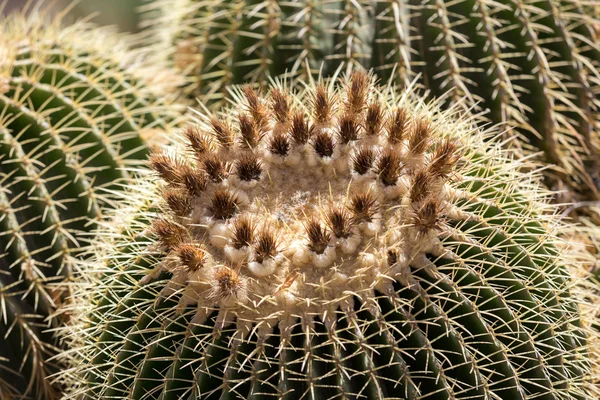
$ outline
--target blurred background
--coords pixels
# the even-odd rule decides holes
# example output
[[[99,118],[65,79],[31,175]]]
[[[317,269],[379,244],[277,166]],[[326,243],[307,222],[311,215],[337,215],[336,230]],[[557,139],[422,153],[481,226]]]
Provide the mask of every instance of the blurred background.
[[[50,5],[58,11],[62,10],[71,5],[72,9],[66,21],[71,21],[94,14],[92,21],[100,25],[112,25],[117,26],[119,30],[126,32],[136,32],[138,29],[138,18],[136,11],[146,0],[81,0],[77,1],[69,0],[0,0],[0,5],[5,3],[2,12],[4,14],[24,9],[28,3],[35,5],[42,4],[46,4]]]

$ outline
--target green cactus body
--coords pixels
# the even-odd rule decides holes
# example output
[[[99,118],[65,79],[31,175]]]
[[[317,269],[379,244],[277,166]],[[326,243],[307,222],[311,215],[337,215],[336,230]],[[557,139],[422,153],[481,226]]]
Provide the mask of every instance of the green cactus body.
[[[50,318],[66,296],[68,287],[63,284],[71,279],[81,248],[86,246],[97,223],[106,208],[112,206],[112,194],[131,182],[130,171],[148,156],[144,138],[160,137],[158,132],[168,128],[176,115],[166,101],[157,101],[134,72],[135,55],[126,53],[125,44],[116,40],[107,32],[91,29],[80,23],[64,29],[58,20],[51,21],[39,16],[24,17],[20,15],[3,19],[0,31],[0,205],[0,267],[0,374],[18,393],[36,398],[53,399],[59,394],[47,377],[56,370],[56,363],[47,360],[56,350],[56,338],[46,330],[56,327],[63,318]]]
[[[221,100],[230,84],[249,82],[263,83],[271,76],[287,75],[304,79],[320,72],[326,75],[332,75],[343,62],[348,70],[358,66],[373,68],[378,78],[407,87],[414,79],[434,96],[450,92],[449,100],[470,109],[489,110],[488,119],[506,129],[512,145],[543,154],[543,162],[556,165],[561,179],[573,186],[584,197],[599,198],[600,147],[598,97],[600,90],[600,48],[593,27],[593,14],[578,1],[521,0],[497,1],[482,0],[324,1],[198,1],[194,0],[162,1],[152,1],[146,8],[153,43],[159,42],[157,53],[189,76],[188,94],[204,101]]]
[[[425,103],[406,92],[401,95],[373,86],[368,76],[356,73],[336,86],[310,86],[297,95],[275,86],[264,99],[247,87],[236,98],[237,107],[215,117],[198,112],[197,124],[185,130],[182,143],[153,154],[151,164],[161,178],[150,177],[128,196],[131,205],[118,211],[115,227],[97,244],[99,277],[89,276],[77,297],[79,314],[65,334],[74,340],[73,369],[65,373],[72,398],[189,399],[269,398],[298,399],[358,398],[445,399],[595,399],[592,349],[588,347],[593,334],[578,312],[578,297],[566,269],[570,257],[558,251],[552,218],[533,177],[517,172],[519,165],[485,142],[472,121],[458,119],[456,110],[440,112],[437,103]]]

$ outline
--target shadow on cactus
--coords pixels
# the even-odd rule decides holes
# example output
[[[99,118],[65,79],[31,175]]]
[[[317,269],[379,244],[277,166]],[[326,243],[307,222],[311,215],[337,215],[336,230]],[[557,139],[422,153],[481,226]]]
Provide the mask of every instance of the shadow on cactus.
[[[277,84],[264,96],[247,87],[237,94],[236,107],[214,116],[198,111],[196,124],[184,130],[181,143],[156,151],[149,160],[155,172],[128,195],[130,206],[117,211],[114,225],[96,244],[98,261],[92,268],[98,275],[83,275],[73,324],[63,333],[72,340],[75,350],[65,355],[74,366],[61,376],[70,387],[68,398],[178,399],[183,398],[266,398],[301,399],[354,398],[593,399],[596,359],[592,354],[593,332],[578,310],[582,297],[567,271],[569,257],[558,250],[551,211],[533,176],[515,172],[522,166],[485,142],[472,121],[459,118],[455,110],[440,112],[438,105],[374,86],[367,74],[357,73],[335,85],[309,84],[300,94]]]
[[[131,181],[130,171],[147,157],[145,139],[155,138],[174,121],[176,114],[166,102],[156,100],[150,86],[134,69],[143,67],[135,55],[127,52],[126,42],[117,40],[109,32],[91,28],[82,23],[63,28],[59,18],[52,19],[40,8],[32,7],[30,16],[12,15],[2,20],[0,30],[0,194],[0,342],[0,398],[17,398],[13,392],[36,399],[53,399],[58,397],[60,388],[49,383],[47,377],[59,367],[47,359],[57,351],[57,337],[47,329],[57,327],[62,321],[52,315],[68,294],[68,283],[77,268],[75,261],[88,241],[97,221],[103,217],[104,210],[113,206],[113,194]]]
[[[556,1],[526,0],[491,1],[487,0],[327,1],[213,1],[181,0],[176,2],[159,0],[146,5],[146,21],[156,53],[189,77],[188,94],[206,101],[221,100],[230,85],[249,81],[263,83],[271,76],[287,75],[304,79],[317,73],[333,74],[342,61],[350,69],[360,66],[373,69],[382,82],[390,80],[405,88],[414,78],[435,97],[450,92],[449,102],[489,110],[488,118],[507,132],[504,139],[512,139],[510,145],[523,148],[528,152],[541,152],[540,160],[555,167],[555,176],[547,182],[562,190],[561,180],[577,193],[576,197],[600,199],[600,148],[598,96],[600,92],[600,41],[594,27],[592,8],[574,0]]]

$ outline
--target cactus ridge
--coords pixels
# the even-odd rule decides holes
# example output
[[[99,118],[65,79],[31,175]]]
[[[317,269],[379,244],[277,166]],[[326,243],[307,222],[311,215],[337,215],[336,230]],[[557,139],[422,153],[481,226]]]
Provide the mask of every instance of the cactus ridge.
[[[168,96],[159,101],[133,69],[137,62],[133,54],[126,53],[126,44],[113,38],[112,34],[79,23],[65,28],[59,18],[50,19],[43,7],[30,4],[29,15],[12,15],[3,20],[0,32],[0,228],[1,267],[0,284],[0,332],[2,339],[0,365],[7,382],[24,397],[56,399],[60,391],[46,378],[58,369],[56,362],[47,360],[57,352],[57,338],[47,330],[56,327],[61,319],[52,316],[66,297],[69,288],[62,283],[69,281],[77,269],[75,259],[81,256],[81,248],[86,246],[96,222],[103,217],[105,209],[114,206],[114,193],[131,180],[130,172],[147,154],[145,140],[173,123],[176,113],[169,104]]]
[[[342,63],[348,71],[358,66],[372,68],[380,79],[406,87],[415,79],[435,97],[450,92],[449,102],[489,110],[488,119],[502,127],[510,144],[529,152],[543,152],[543,162],[557,165],[560,179],[571,183],[580,196],[598,198],[600,146],[599,138],[600,48],[592,5],[576,0],[513,0],[501,2],[487,0],[327,1],[211,1],[179,0],[174,4],[170,1],[155,1],[145,6],[147,31],[162,60],[178,68],[189,77],[188,94],[205,102],[216,101],[220,105],[229,85],[250,82],[264,83],[269,76],[287,75],[303,80],[321,73],[331,76]]]
[[[67,355],[75,367],[62,376],[72,387],[67,397],[90,398],[128,397],[133,399],[220,398],[498,398],[591,399],[595,395],[593,370],[597,363],[589,346],[595,338],[587,320],[580,318],[578,289],[566,270],[571,256],[562,253],[553,230],[556,224],[533,175],[517,172],[519,164],[485,141],[472,120],[458,118],[458,109],[438,111],[445,98],[434,104],[372,85],[372,77],[358,71],[336,85],[317,83],[296,94],[279,84],[266,97],[246,86],[235,94],[236,107],[216,116],[198,112],[196,124],[184,130],[181,143],[155,152],[149,161],[156,173],[128,195],[130,206],[117,212],[116,223],[96,245],[99,261],[82,282],[77,318],[64,334],[72,339],[77,350]],[[382,122],[373,116],[379,106]]]

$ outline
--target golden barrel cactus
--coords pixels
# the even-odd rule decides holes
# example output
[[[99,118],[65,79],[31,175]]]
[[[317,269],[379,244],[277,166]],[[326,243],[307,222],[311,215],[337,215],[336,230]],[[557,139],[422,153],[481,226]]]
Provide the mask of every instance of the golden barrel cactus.
[[[313,83],[298,91],[275,84],[265,96],[247,86],[236,94],[236,106],[214,115],[198,110],[196,123],[183,131],[181,142],[154,152],[149,161],[154,171],[127,195],[129,206],[115,212],[115,222],[96,242],[95,274],[82,275],[74,309],[78,312],[65,333],[76,350],[64,355],[73,366],[62,375],[70,387],[67,398],[194,399],[242,398],[325,399],[329,398],[476,399],[592,399],[598,395],[594,347],[595,334],[580,308],[586,301],[568,270],[572,257],[560,250],[556,230],[564,228],[553,215],[534,176],[517,171],[522,164],[489,143],[474,122],[414,96],[410,89],[401,94],[373,85],[370,75],[357,73],[329,84]]]
[[[92,28],[81,22],[65,28],[60,18],[50,18],[46,8],[31,5],[28,15],[14,14],[1,20],[0,25],[0,397],[12,399],[17,394],[36,399],[53,399],[59,396],[60,388],[51,384],[48,376],[59,368],[55,361],[48,361],[58,350],[57,339],[52,331],[63,319],[54,317],[56,309],[68,295],[70,281],[77,268],[76,261],[106,209],[114,206],[114,193],[131,183],[134,169],[148,156],[146,141],[155,141],[176,121],[178,112],[169,102],[168,83],[160,86],[145,78],[150,70],[156,77],[161,71],[151,69],[128,48],[127,41],[116,38],[108,31]],[[165,83],[169,75],[163,72]]]

